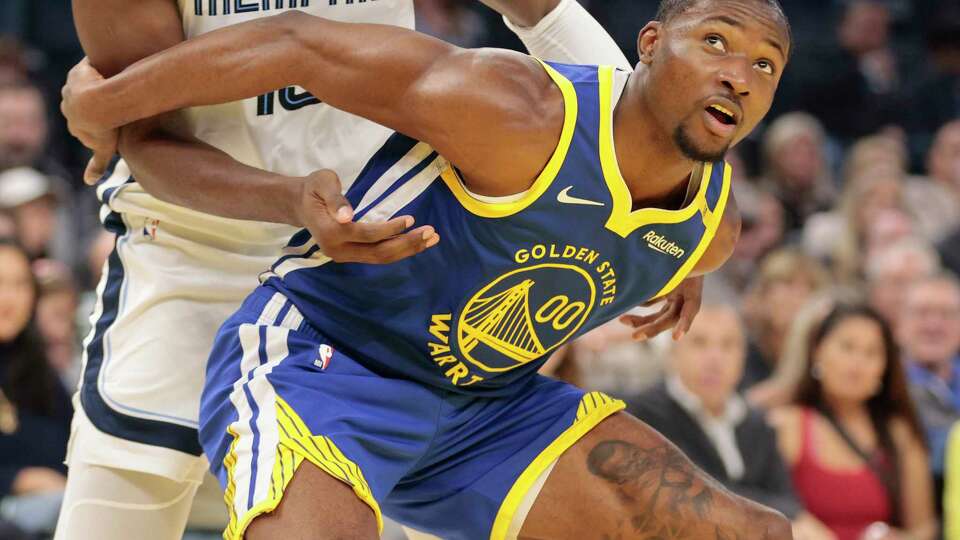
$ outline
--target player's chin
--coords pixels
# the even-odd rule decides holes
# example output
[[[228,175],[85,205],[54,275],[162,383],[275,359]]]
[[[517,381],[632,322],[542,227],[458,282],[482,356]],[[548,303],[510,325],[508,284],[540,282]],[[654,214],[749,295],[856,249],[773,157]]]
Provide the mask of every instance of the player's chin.
[[[680,125],[674,134],[674,141],[683,155],[689,159],[702,162],[710,162],[722,160],[730,147],[732,137],[721,137],[709,131],[691,129]]]

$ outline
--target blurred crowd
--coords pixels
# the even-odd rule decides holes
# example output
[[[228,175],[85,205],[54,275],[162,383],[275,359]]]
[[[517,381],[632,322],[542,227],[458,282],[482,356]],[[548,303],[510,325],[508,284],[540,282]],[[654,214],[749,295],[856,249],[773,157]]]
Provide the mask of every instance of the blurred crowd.
[[[631,329],[614,321],[561,350],[545,367],[556,376],[627,399],[630,411],[662,432],[700,466],[732,490],[778,509],[794,520],[796,538],[810,540],[893,540],[945,538],[960,540],[960,194],[960,2],[953,0],[781,0],[794,28],[793,54],[768,121],[727,156],[734,168],[734,190],[743,218],[743,232],[731,262],[707,280],[703,309],[686,337],[674,344],[667,335],[639,343],[631,340]],[[69,398],[80,378],[81,339],[87,332],[101,268],[114,239],[100,228],[94,194],[80,182],[87,153],[67,135],[58,112],[59,89],[67,71],[82,55],[72,24],[69,0],[0,1],[0,539],[46,533],[52,526],[65,479],[62,462],[72,411]],[[417,28],[463,46],[522,47],[494,13],[469,0],[417,0]],[[583,0],[634,62],[638,25],[654,16],[658,0]]]

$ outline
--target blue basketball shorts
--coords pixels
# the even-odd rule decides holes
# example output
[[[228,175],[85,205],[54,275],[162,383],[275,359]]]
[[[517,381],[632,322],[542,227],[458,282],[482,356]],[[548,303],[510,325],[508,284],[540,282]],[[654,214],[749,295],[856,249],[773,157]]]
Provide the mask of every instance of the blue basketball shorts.
[[[200,441],[223,488],[231,519],[224,538],[240,539],[253,518],[276,509],[297,467],[305,460],[346,484],[374,512],[381,527],[383,514],[409,527],[447,539],[505,538],[525,495],[557,458],[603,419],[625,407],[623,403],[598,392],[587,393],[571,385],[539,375],[518,385],[516,392],[505,397],[478,397],[459,394],[411,381],[380,376],[329,345],[322,334],[305,322],[297,308],[279,292],[261,285],[220,329],[209,361],[200,414]]]

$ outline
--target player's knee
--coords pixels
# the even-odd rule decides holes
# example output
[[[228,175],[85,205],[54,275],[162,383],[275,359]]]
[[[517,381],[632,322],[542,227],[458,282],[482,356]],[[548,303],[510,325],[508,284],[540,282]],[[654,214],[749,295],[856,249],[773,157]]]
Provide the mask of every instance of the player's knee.
[[[764,532],[761,538],[772,540],[792,540],[792,526],[789,520],[781,513],[764,507],[764,510],[758,518],[762,526],[761,528]]]

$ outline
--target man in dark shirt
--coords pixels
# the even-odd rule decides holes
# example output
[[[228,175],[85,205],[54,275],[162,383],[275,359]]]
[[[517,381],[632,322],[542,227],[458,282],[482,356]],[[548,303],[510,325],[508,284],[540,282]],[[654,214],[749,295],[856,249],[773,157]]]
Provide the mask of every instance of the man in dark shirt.
[[[691,460],[731,490],[745,497],[777,509],[794,520],[803,510],[793,492],[788,473],[777,448],[775,435],[759,411],[752,409],[736,391],[737,384],[743,372],[745,353],[745,340],[742,325],[733,307],[722,305],[705,305],[687,334],[676,344],[672,353],[667,377],[663,383],[628,401],[628,410],[655,428],[687,454]]]

